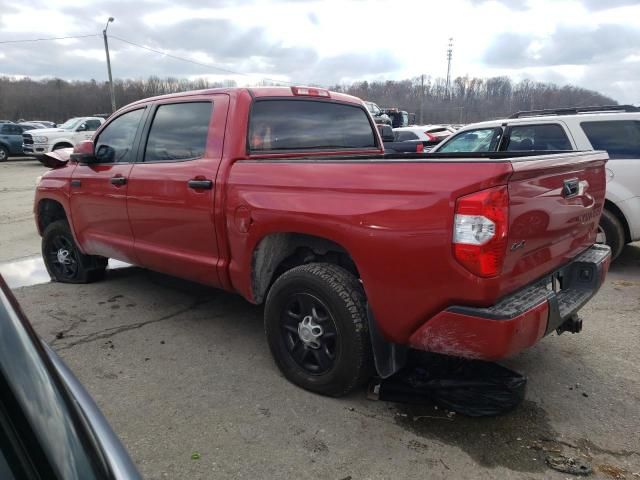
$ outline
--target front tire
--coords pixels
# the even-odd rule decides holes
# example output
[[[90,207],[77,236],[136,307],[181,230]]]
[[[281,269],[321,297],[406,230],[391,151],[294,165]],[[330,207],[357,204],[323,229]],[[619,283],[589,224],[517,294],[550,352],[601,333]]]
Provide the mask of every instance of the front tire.
[[[612,260],[615,260],[619,256],[623,249],[625,244],[625,234],[624,229],[620,221],[613,213],[604,208],[602,214],[598,228],[597,242],[606,244],[611,247],[612,255]]]
[[[3,146],[0,146],[0,162],[2,162],[8,160],[9,156],[9,152],[8,149]]]
[[[66,220],[57,220],[46,227],[42,239],[42,255],[48,272],[52,280],[64,283],[87,283],[98,280],[104,277],[107,264],[107,258],[83,254],[77,247],[69,226]]]
[[[268,343],[276,364],[287,379],[306,390],[330,396],[342,396],[366,382],[373,371],[373,365],[366,311],[366,301],[364,291],[358,279],[346,270],[336,265],[321,263],[311,263],[291,269],[277,279],[270,290],[266,301],[265,314],[265,329]]]

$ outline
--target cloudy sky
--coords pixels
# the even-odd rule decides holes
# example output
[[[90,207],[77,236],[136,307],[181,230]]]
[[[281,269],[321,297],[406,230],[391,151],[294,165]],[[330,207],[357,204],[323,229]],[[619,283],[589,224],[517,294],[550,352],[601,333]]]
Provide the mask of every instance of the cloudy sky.
[[[501,75],[558,83],[571,83],[603,92],[624,103],[640,103],[640,0],[323,0],[180,0],[0,0],[0,75],[54,76],[71,79],[107,79],[101,31],[109,15],[116,18],[109,28],[114,77],[122,78],[143,78],[150,75],[195,77],[204,76],[215,80],[230,78],[244,85],[265,78],[326,85],[357,80],[403,79],[423,74],[437,77],[446,75],[446,52],[449,36],[454,38],[452,75],[496,76]],[[17,40],[94,34],[86,38],[27,43],[2,43]],[[196,63],[183,62],[171,56],[186,58]]]

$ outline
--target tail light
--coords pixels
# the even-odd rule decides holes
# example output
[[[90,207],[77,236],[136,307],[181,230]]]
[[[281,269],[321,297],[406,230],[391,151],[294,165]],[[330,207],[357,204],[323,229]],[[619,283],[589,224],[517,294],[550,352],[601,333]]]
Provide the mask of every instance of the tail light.
[[[430,133],[426,132],[424,132],[430,142],[434,142],[439,140],[438,137]]]
[[[293,95],[298,96],[310,96],[330,98],[330,92],[326,89],[311,87],[291,87]]]
[[[508,216],[509,198],[507,186],[501,186],[478,192],[459,198],[456,203],[453,234],[453,249],[456,260],[471,272],[481,277],[489,277],[496,276],[501,272],[506,251],[508,227]]]
[[[422,143],[418,143],[416,146],[416,153],[423,153],[424,151],[424,145]]]

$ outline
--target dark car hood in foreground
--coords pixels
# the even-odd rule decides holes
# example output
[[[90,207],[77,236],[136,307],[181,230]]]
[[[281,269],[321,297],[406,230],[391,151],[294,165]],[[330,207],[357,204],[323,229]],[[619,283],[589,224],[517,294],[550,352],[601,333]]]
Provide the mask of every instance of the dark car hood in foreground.
[[[52,350],[41,342],[4,281],[0,275],[0,430],[9,440],[6,445],[14,460],[10,467],[28,478],[45,478],[55,480],[87,480],[104,478],[118,480],[141,478],[128,455],[91,398],[78,381]]]

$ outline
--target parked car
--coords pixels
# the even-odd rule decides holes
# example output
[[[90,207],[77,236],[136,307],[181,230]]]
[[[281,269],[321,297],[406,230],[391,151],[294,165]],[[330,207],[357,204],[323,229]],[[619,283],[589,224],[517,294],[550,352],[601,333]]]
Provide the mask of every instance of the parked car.
[[[377,125],[381,137],[384,144],[385,154],[410,153],[421,153],[425,152],[425,143],[421,140],[416,140],[396,141],[396,137],[391,126],[384,124],[386,125]]]
[[[96,480],[100,479],[133,480],[141,478],[126,451],[90,396],[60,358],[44,343],[39,339],[4,281],[0,275],[0,380],[2,387],[0,394],[0,477],[4,480],[23,479],[47,479],[56,480],[79,479]]]
[[[102,277],[109,257],[240,294],[253,304],[265,304],[265,332],[274,360],[287,379],[311,391],[339,397],[368,380],[374,369],[386,378],[403,365],[408,347],[471,358],[496,359],[517,353],[556,329],[580,331],[577,312],[600,287],[608,268],[610,248],[593,245],[605,193],[606,153],[569,153],[545,156],[529,152],[444,156],[442,161],[410,154],[386,156],[377,128],[361,99],[310,86],[215,89],[174,94],[138,101],[115,112],[88,142],[46,155],[52,169],[42,176],[36,189],[34,208],[45,263],[52,278],[60,282],[83,283]]]
[[[40,129],[49,128],[49,127],[43,124],[36,122],[20,122],[18,125],[22,126],[24,131],[36,129]]]
[[[33,121],[29,121],[29,123],[35,123],[43,125],[46,128],[54,128],[57,126],[56,123],[49,121],[35,120],[31,120]]]
[[[390,117],[386,114],[379,108],[377,104],[372,102],[366,101],[364,103],[367,109],[372,116],[376,124],[386,124],[391,125],[392,122]]]
[[[607,193],[598,233],[598,241],[611,247],[614,259],[620,254],[625,244],[640,240],[640,108],[626,105],[568,108],[519,112],[506,119],[497,120],[469,125],[435,148],[431,152],[452,153],[498,151],[512,152],[536,150],[540,151],[559,150],[604,150],[608,152],[610,160],[607,164]]]
[[[33,133],[29,131],[23,134],[22,150],[27,155],[34,156],[42,162],[44,154],[51,151],[64,148],[71,148],[81,141],[90,139],[99,126],[103,124],[105,120],[99,117],[76,117],[68,120],[56,128],[39,129]]]
[[[23,127],[13,123],[2,123],[0,126],[0,161],[6,161],[10,155],[22,155],[22,141]]]
[[[9,123],[11,124],[15,122],[8,120],[0,120],[0,124]]]
[[[439,125],[425,125],[419,126],[403,127],[394,129],[394,134],[396,141],[400,142],[405,141],[412,141],[419,140],[423,141],[425,146],[435,146],[443,140],[453,134],[456,131],[451,127]]]

